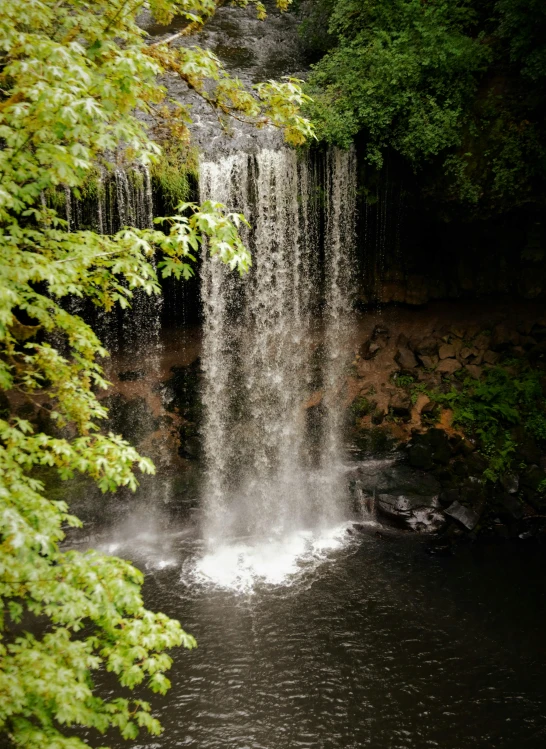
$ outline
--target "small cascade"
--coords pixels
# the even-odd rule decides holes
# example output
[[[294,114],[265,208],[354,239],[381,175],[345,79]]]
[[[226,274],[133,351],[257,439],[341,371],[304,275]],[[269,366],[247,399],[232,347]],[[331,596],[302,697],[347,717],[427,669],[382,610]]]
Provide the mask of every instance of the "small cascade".
[[[326,411],[325,418],[322,464],[329,501],[323,505],[323,512],[328,519],[335,518],[343,489],[343,482],[341,474],[343,453],[342,434],[344,412],[343,405],[346,395],[343,391],[347,364],[347,355],[353,330],[352,321],[352,302],[355,292],[353,253],[355,242],[356,190],[356,160],[354,151],[345,152],[338,149],[328,151],[325,180],[326,194],[326,223],[324,249],[325,277],[324,354],[324,382]]]
[[[140,228],[153,228],[154,213],[151,176],[146,167],[136,165],[130,168],[119,167],[111,172],[101,169],[91,190],[78,200],[69,189],[65,187],[65,217],[70,231],[89,229],[104,234],[114,234],[125,226]],[[123,350],[132,355],[140,355],[142,351],[153,351],[158,343],[161,324],[161,299],[137,291],[134,295],[130,309],[111,313],[97,312],[97,329],[99,336],[110,352]]]
[[[214,258],[204,258],[202,269],[202,292],[204,312],[204,335],[202,359],[204,416],[203,435],[206,470],[203,498],[206,536],[213,546],[236,536],[278,540],[304,529],[329,528],[344,518],[342,464],[343,385],[352,315],[356,167],[354,153],[333,150],[323,158],[302,158],[290,149],[262,150],[254,155],[239,153],[201,163],[201,199],[214,199],[247,216],[252,228],[245,238],[252,251],[253,269],[241,280]],[[317,411],[323,416],[318,446],[313,447],[310,412]]]

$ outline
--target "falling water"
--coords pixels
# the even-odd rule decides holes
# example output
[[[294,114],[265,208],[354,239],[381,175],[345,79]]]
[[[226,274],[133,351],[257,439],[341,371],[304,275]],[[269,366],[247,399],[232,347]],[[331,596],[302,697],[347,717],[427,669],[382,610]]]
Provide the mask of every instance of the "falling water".
[[[331,500],[322,508],[328,518],[335,517],[342,489],[342,448],[343,404],[346,397],[343,391],[345,381],[346,357],[350,342],[352,329],[351,320],[351,311],[355,280],[352,254],[355,240],[356,190],[356,162],[354,151],[345,152],[335,149],[327,153],[326,192],[325,273],[325,310],[324,331],[325,353],[324,371],[326,412],[324,435],[323,469],[327,484],[327,494]]]
[[[293,150],[262,150],[256,155],[240,153],[201,163],[201,199],[215,199],[246,215],[253,227],[245,238],[253,253],[253,269],[242,281],[214,258],[205,259],[202,270],[202,292],[205,316],[203,349],[204,401],[205,410],[203,436],[206,470],[204,493],[205,534],[213,548],[231,538],[284,539],[305,529],[327,528],[345,516],[342,494],[342,444],[343,384],[352,300],[352,259],[355,205],[355,160],[352,152],[331,151],[319,167],[315,160],[299,158]],[[313,452],[309,423],[312,408],[323,413],[320,447]],[[324,179],[327,188],[323,217],[319,210],[320,184]],[[319,377],[323,387],[317,393],[316,350],[322,350]],[[324,272],[321,272],[320,226],[324,226]],[[323,307],[322,331],[316,321]]]

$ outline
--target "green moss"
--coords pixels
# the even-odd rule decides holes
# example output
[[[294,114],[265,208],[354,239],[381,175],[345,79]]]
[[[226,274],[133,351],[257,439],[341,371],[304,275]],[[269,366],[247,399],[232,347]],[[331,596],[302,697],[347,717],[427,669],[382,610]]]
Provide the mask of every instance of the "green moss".
[[[64,188],[58,186],[55,188],[48,188],[45,192],[45,199],[48,206],[58,212],[64,212],[66,205],[66,194]]]
[[[357,417],[361,417],[370,414],[375,407],[375,403],[364,396],[360,396],[356,398],[351,407],[353,414]]]
[[[198,151],[184,143],[175,143],[163,144],[163,150],[159,161],[152,166],[151,173],[154,189],[160,193],[165,207],[168,211],[174,211],[181,202],[186,202],[191,198],[192,186],[198,179]]]
[[[96,201],[104,195],[105,190],[100,170],[98,168],[94,168],[89,174],[87,178],[80,188],[79,191],[79,195],[80,199],[85,200]]]

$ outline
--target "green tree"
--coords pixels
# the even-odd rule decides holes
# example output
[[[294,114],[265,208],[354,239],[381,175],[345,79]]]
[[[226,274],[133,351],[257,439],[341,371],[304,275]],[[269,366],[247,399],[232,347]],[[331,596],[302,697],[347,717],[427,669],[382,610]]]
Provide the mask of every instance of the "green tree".
[[[540,0],[427,0],[397,0],[387,3],[376,0],[310,0],[308,26],[313,26],[312,18],[328,12],[331,47],[315,66],[308,85],[314,102],[308,106],[320,139],[346,147],[357,135],[362,139],[367,160],[380,168],[387,148],[396,152],[417,171],[426,169],[429,197],[476,207],[479,212],[498,212],[531,202],[543,203],[546,195],[546,150],[544,78],[546,74],[546,5]]]
[[[194,46],[175,50],[167,43],[149,46],[135,19],[145,2],[125,0],[0,0],[0,535],[0,731],[4,745],[34,749],[78,749],[88,744],[73,735],[70,726],[92,727],[101,733],[116,727],[125,738],[134,738],[142,727],[156,734],[162,729],[144,700],[122,697],[103,699],[94,690],[93,673],[102,668],[116,675],[121,688],[144,685],[161,694],[168,689],[169,647],[196,645],[176,621],[145,609],[141,595],[142,574],[127,562],[92,551],[84,553],[62,550],[65,527],[80,525],[65,502],[51,500],[37,472],[45,466],[63,480],[80,473],[92,478],[104,492],[137,487],[136,471],[153,474],[154,466],[119,436],[100,433],[97,423],[107,415],[95,394],[107,385],[97,358],[107,355],[89,324],[62,305],[67,296],[82,297],[109,311],[115,304],[129,305],[134,291],[160,292],[153,256],[163,276],[189,277],[196,252],[206,238],[207,250],[241,273],[247,272],[251,259],[237,232],[243,216],[227,214],[219,203],[185,204],[157,230],[127,227],[112,237],[86,231],[71,232],[45,198],[61,186],[79,195],[98,163],[108,169],[115,162],[154,164],[161,151],[139,112],[155,120],[175,138],[185,138],[189,114],[181,104],[168,100],[156,77],[167,69],[175,73],[225,115],[283,128],[289,143],[300,143],[311,134],[311,126],[298,112],[304,98],[295,80],[264,83],[249,91],[227,75],[215,56]],[[177,14],[188,20],[183,34],[197,31],[217,7],[213,0],[151,0],[148,5],[159,22],[168,23]],[[23,404],[31,414],[21,418]]]

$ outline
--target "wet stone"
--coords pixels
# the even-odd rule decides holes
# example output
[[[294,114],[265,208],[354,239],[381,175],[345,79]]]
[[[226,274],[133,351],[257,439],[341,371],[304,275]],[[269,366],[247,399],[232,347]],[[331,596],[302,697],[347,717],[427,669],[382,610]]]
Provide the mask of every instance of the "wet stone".
[[[450,375],[461,368],[461,363],[455,359],[445,359],[439,363],[436,371],[441,372],[439,373]]]
[[[477,380],[482,376],[483,371],[481,367],[475,364],[467,364],[464,369],[469,373],[471,377]]]
[[[409,348],[405,347],[403,348],[399,348],[397,352],[394,357],[397,364],[403,369],[411,369],[416,368],[418,364],[414,354]]]
[[[441,345],[438,352],[440,360],[442,360],[450,358],[454,358],[456,354],[455,346],[451,344],[445,344]]]
[[[457,501],[454,501],[451,505],[444,510],[444,513],[461,524],[470,531],[477,525],[479,518],[477,513],[461,504]]]
[[[406,494],[402,495],[380,494],[377,498],[377,508],[379,513],[396,524],[414,531],[428,533],[437,531],[443,526],[444,520],[439,507],[438,496],[429,496]]]

